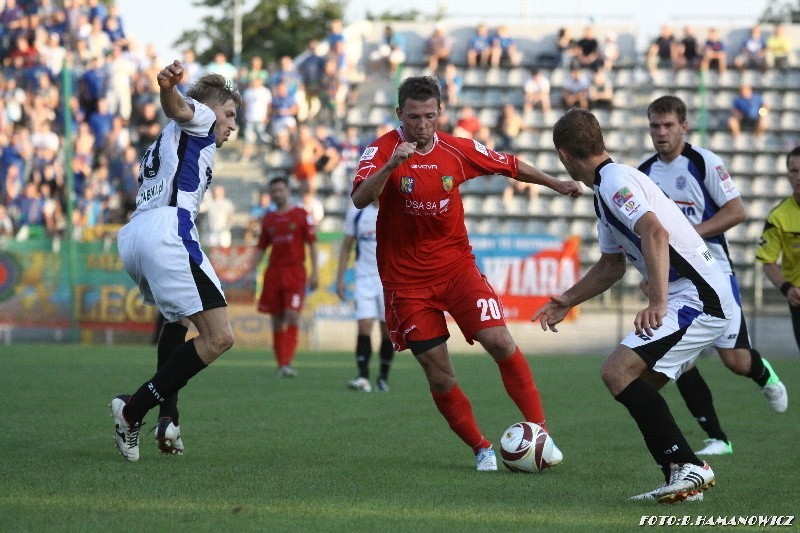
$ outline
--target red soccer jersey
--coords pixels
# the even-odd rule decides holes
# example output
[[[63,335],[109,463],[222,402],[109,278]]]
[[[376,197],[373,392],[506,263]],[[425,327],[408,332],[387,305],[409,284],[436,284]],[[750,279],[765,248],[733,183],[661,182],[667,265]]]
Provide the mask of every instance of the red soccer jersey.
[[[268,246],[272,246],[268,267],[279,266],[295,266],[304,267],[305,257],[305,243],[312,243],[316,241],[315,227],[310,215],[302,207],[296,206],[283,212],[277,211],[267,213],[262,220],[261,233],[257,247],[263,252]]]
[[[439,283],[449,278],[455,269],[463,268],[463,261],[474,261],[464,221],[464,210],[458,187],[467,180],[478,176],[498,174],[514,177],[518,175],[518,162],[515,156],[493,151],[476,141],[436,132],[431,150],[425,153],[416,152],[391,174],[380,196],[380,205],[377,222],[377,254],[379,271],[384,289],[396,290],[428,286]],[[353,186],[353,191],[367,178],[385,166],[400,143],[405,142],[401,127],[382,136],[363,152]]]

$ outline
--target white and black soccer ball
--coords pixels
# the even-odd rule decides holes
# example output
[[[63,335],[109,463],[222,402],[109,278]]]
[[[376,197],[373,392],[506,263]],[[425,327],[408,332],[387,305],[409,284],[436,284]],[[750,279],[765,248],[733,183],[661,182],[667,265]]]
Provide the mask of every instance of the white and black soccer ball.
[[[509,427],[500,439],[502,463],[513,472],[538,472],[560,461],[560,452],[556,451],[553,440],[547,432],[540,426],[531,422],[519,422]]]

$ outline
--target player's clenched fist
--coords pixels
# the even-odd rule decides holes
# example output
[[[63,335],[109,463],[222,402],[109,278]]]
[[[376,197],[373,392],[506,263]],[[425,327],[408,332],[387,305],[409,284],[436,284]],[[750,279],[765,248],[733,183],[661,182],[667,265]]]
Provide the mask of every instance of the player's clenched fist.
[[[416,144],[407,142],[403,142],[396,148],[390,163],[393,167],[397,167],[408,159],[413,155],[416,148]]]
[[[160,88],[166,89],[170,89],[177,85],[181,80],[183,78],[184,70],[179,61],[175,60],[172,64],[168,65],[161,70],[157,76],[157,81]]]

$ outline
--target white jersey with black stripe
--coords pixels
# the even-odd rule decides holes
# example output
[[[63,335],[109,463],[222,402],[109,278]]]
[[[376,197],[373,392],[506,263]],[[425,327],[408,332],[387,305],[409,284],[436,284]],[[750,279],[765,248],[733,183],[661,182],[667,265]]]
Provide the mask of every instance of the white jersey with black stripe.
[[[641,240],[634,230],[635,223],[647,212],[653,212],[669,234],[669,258],[670,262],[668,296],[672,298],[677,296],[690,297],[700,304],[703,312],[721,318],[731,318],[735,303],[728,277],[708,249],[706,244],[677,206],[657,185],[641,172],[631,167],[614,163],[609,159],[597,167],[594,185],[596,211],[599,218],[598,230],[600,249],[603,253],[625,253],[628,259],[642,274],[647,279],[648,273],[641,247]]]
[[[344,234],[355,238],[356,246],[356,257],[355,268],[357,277],[378,277],[376,227],[378,208],[371,203],[362,209],[351,207],[346,214],[344,225]]]
[[[216,117],[213,111],[207,106],[190,98],[186,98],[187,103],[194,107],[194,114],[191,120],[181,123],[170,121],[155,141],[144,154],[141,162],[139,174],[139,189],[136,199],[136,209],[133,216],[152,209],[169,206],[178,208],[181,224],[189,223],[193,226],[204,194],[212,178],[212,168],[216,151],[216,139],[213,129]]]
[[[648,175],[678,206],[694,227],[712,217],[729,201],[740,196],[739,192],[720,158],[711,151],[685,143],[681,154],[669,163],[664,162],[655,154],[642,161],[639,166],[639,170]],[[706,238],[709,249],[726,273],[732,274],[733,270],[728,252],[728,246],[724,234]]]

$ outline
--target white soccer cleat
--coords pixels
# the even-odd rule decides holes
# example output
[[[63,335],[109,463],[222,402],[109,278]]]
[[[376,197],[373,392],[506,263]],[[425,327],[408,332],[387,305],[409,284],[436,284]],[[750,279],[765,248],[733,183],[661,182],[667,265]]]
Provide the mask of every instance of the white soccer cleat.
[[[366,392],[372,392],[372,387],[368,379],[361,377],[359,377],[349,381],[347,385],[349,389],[357,391]]]
[[[156,432],[156,441],[159,449],[162,453],[167,454],[182,455],[184,452],[184,445],[182,441],[179,426],[175,425],[170,417],[160,417]]]
[[[548,465],[550,467],[558,465],[563,461],[563,454],[553,441],[552,448],[552,457]]]
[[[715,485],[715,476],[713,471],[708,464],[704,462],[703,466],[698,466],[691,463],[676,463],[670,464],[670,478],[669,482],[662,486],[655,496],[656,500],[662,504],[670,504],[684,501],[693,493],[697,492],[701,493]]]
[[[292,378],[296,376],[297,372],[289,365],[285,365],[278,368],[277,373],[278,377],[288,378]]]
[[[497,471],[497,462],[494,450],[493,450],[491,446],[486,448],[481,448],[476,455],[476,465],[478,471]]]
[[[111,413],[115,423],[115,442],[118,449],[122,456],[128,461],[135,462],[139,460],[139,433],[142,425],[141,422],[132,425],[128,423],[123,414],[123,410],[130,396],[126,395],[121,395],[114,398],[110,403]]]
[[[666,485],[666,483],[657,488],[648,492],[634,496],[630,497],[630,500],[646,500],[655,501],[656,497],[663,489]],[[704,497],[702,492],[693,491],[687,494],[683,501],[702,501]]]
[[[705,439],[704,442],[707,445],[702,449],[696,452],[696,455],[724,455],[733,453],[732,443],[717,439]]]
[[[382,392],[387,392],[391,389],[390,388],[386,379],[379,378],[376,382],[376,390]]]
[[[766,398],[771,407],[778,413],[784,413],[788,407],[788,396],[785,385],[781,382],[774,370],[766,359],[762,359],[764,366],[770,371],[770,377],[765,386],[761,388],[761,392]]]

